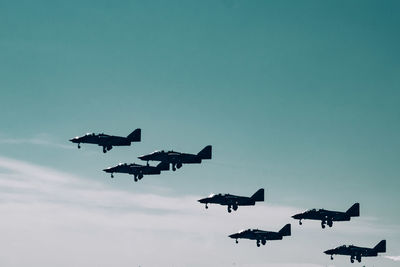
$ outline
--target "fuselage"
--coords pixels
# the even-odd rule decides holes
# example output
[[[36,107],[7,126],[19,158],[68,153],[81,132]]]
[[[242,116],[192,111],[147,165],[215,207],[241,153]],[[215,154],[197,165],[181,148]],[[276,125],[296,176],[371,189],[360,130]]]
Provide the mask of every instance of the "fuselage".
[[[140,156],[139,159],[146,161],[160,161],[174,164],[185,163],[185,164],[190,163],[201,163],[202,161],[201,157],[197,155],[193,154],[182,153],[173,151],[167,151],[169,152],[161,151],[157,151],[146,155]]]
[[[160,174],[161,172],[160,168],[153,166],[149,166],[134,164],[119,164],[119,165],[102,170],[108,173],[126,173],[130,174],[135,175],[141,174],[146,175]]]
[[[231,195],[229,194],[215,194],[217,195],[212,195],[209,197],[198,200],[201,203],[206,204],[210,203],[224,205],[232,205],[248,206],[255,205],[255,201],[249,197]]]
[[[131,142],[128,138],[119,136],[113,136],[105,134],[97,134],[91,133],[93,134],[87,134],[83,136],[79,137],[76,137],[70,140],[71,142],[76,143],[83,143],[96,144],[100,146],[106,146],[104,147],[111,146],[130,146]]]
[[[297,214],[293,216],[292,217],[292,218],[302,220],[302,219],[319,220],[343,221],[350,221],[351,217],[344,212],[335,211],[331,211],[322,209],[318,210],[312,209],[314,210],[305,211],[307,212]]]
[[[279,233],[277,232],[265,231],[257,229],[248,229],[228,236],[235,239],[237,239],[242,238],[240,239],[260,240],[282,240],[283,236]]]
[[[324,252],[325,254],[332,255],[343,255],[354,256],[371,257],[376,256],[379,254],[378,253],[375,249],[371,248],[359,247],[352,245],[348,246],[341,246],[334,249],[331,249]]]

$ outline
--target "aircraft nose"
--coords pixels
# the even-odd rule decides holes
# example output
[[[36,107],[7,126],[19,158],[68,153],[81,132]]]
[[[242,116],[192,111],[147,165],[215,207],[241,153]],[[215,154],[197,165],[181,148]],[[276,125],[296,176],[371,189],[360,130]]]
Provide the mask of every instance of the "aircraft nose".
[[[75,137],[69,140],[70,141],[74,143],[79,143],[80,139],[79,137]]]
[[[206,203],[206,199],[204,198],[199,200],[197,201],[201,203]]]
[[[296,214],[291,217],[294,219],[300,219],[300,214]]]
[[[234,239],[238,238],[238,234],[236,233],[234,234],[229,235],[230,238],[234,238]]]
[[[112,168],[110,166],[109,168],[103,169],[103,171],[108,173],[112,172]]]
[[[332,254],[333,250],[331,249],[324,251],[325,254],[332,255],[333,253]]]
[[[146,158],[146,155],[143,155],[138,157],[140,160],[146,160],[147,156]]]

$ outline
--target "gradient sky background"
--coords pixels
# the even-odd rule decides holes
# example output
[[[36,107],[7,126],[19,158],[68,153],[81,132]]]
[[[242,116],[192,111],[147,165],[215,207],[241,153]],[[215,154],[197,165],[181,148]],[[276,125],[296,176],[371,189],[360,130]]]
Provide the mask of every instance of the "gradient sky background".
[[[382,239],[387,239],[387,257],[367,258],[353,266],[398,266],[400,251],[399,165],[400,151],[400,1],[255,1],[223,0],[210,1],[0,1],[0,123],[0,236],[0,266],[263,266],[352,266],[348,257],[337,256],[333,262],[321,251],[343,244],[373,246]],[[137,156],[159,149],[168,149],[196,153],[208,144],[213,144],[213,159],[200,165],[184,166],[182,170],[146,177],[136,184],[130,176],[120,174],[113,180],[100,170],[120,162],[139,162]],[[306,221],[301,228],[289,215],[310,208],[345,210],[355,202],[361,202],[361,216],[348,223],[338,223],[331,229],[322,230],[318,222]],[[119,147],[103,155],[100,147],[85,145],[79,151],[67,139],[88,132],[101,132],[125,136],[138,127],[142,128],[142,142],[130,147]],[[211,206],[208,211],[194,200],[214,192],[250,195],[262,186],[266,189],[266,202],[253,208],[240,208],[235,214],[227,214],[225,207]],[[243,228],[279,229],[287,222],[292,222],[292,236],[257,249],[255,242],[243,240],[237,246],[227,235]]]

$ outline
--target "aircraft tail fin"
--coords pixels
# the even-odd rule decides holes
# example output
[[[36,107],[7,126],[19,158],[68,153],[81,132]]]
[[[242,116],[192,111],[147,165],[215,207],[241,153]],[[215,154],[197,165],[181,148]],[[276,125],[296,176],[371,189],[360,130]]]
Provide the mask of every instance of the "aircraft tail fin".
[[[262,188],[260,189],[251,196],[251,199],[255,201],[260,201],[260,202],[264,201],[264,188]]]
[[[127,136],[127,138],[130,140],[128,141],[135,142],[140,142],[141,140],[141,130],[142,129],[138,128],[137,129],[132,132],[132,133]]]
[[[380,252],[386,252],[386,240],[383,240],[379,242],[374,248],[375,251]]]
[[[166,162],[161,162],[156,166],[159,170],[164,171],[168,171],[170,168],[170,164]]]
[[[207,146],[200,151],[197,155],[198,156],[202,159],[211,159],[212,157],[212,147],[213,146],[209,145]]]
[[[283,236],[290,236],[291,234],[291,224],[287,224],[278,232]]]
[[[350,207],[346,212],[347,215],[352,217],[356,217],[360,216],[360,204],[358,203],[356,203]]]

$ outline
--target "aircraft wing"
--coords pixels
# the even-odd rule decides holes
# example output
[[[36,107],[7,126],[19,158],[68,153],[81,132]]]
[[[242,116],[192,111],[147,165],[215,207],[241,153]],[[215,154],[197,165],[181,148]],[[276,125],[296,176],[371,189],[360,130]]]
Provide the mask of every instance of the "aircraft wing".
[[[253,232],[254,234],[257,238],[258,239],[268,239],[268,238],[271,234],[271,232],[264,231],[260,230],[256,230]]]

